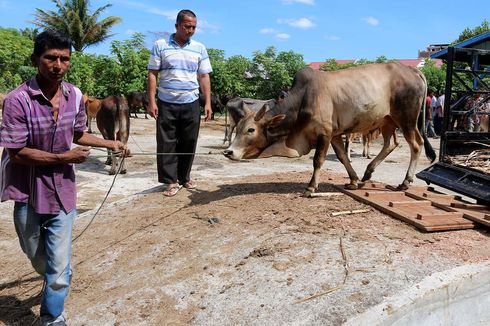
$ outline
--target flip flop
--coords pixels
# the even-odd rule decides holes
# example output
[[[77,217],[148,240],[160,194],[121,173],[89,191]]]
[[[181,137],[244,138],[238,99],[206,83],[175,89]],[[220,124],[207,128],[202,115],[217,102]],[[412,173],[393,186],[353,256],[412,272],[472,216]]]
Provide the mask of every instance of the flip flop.
[[[197,188],[197,184],[192,180],[186,182],[182,185],[187,189],[193,189]]]
[[[167,197],[171,197],[176,195],[182,187],[181,185],[177,184],[170,184],[172,185],[168,185],[166,189],[163,191],[163,195]]]

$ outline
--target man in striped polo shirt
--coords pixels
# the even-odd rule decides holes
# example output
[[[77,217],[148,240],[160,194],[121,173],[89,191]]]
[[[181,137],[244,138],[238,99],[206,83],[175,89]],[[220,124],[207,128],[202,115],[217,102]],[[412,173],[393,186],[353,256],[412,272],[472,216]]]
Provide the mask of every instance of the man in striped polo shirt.
[[[166,196],[174,196],[182,186],[191,190],[197,186],[190,176],[199,130],[200,120],[199,87],[205,96],[205,121],[210,120],[212,112],[210,103],[211,89],[209,73],[213,71],[204,45],[191,39],[196,29],[197,21],[196,15],[191,10],[181,10],[177,16],[175,27],[177,31],[166,39],[156,41],[151,52],[148,67],[148,94],[149,98],[148,113],[156,119],[157,153],[175,153],[175,155],[157,155],[158,181],[167,185],[163,193]],[[155,99],[158,78],[158,98]]]

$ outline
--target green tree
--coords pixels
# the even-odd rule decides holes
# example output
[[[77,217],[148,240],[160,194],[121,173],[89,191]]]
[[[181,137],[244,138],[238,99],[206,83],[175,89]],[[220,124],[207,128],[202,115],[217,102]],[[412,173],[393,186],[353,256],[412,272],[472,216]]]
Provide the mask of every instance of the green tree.
[[[324,64],[320,66],[320,70],[327,71],[332,71],[349,68],[361,65],[376,63],[383,63],[395,61],[391,59],[387,59],[387,57],[383,55],[382,55],[378,57],[373,61],[368,60],[363,58],[355,61],[342,64],[343,63],[338,63],[335,59],[331,58],[326,60]]]
[[[303,55],[296,53],[293,51],[288,51],[286,52],[280,52],[277,56],[276,61],[284,64],[286,70],[289,77],[287,81],[283,82],[283,86],[290,86],[295,75],[297,71],[307,66],[304,60]]]
[[[130,40],[120,41],[113,41],[111,44],[111,55],[98,55],[76,52],[72,54],[70,71],[67,75],[67,80],[76,85],[85,93],[92,96],[103,97],[110,95],[126,95],[131,91],[144,91],[146,87],[147,67],[150,51],[144,47],[144,35],[140,33],[134,33]]]
[[[243,56],[239,55],[229,57],[226,63],[227,71],[231,78],[227,82],[225,87],[226,91],[222,94],[225,95],[247,97],[254,97],[254,88],[249,82],[247,78],[247,74],[252,68],[252,62],[247,58]]]
[[[75,51],[83,51],[86,47],[100,43],[111,37],[110,31],[113,26],[121,22],[121,18],[116,16],[110,16],[98,21],[99,17],[103,11],[112,6],[110,3],[97,9],[92,13],[89,10],[90,4],[90,0],[66,0],[63,2],[59,0],[52,0],[58,9],[58,11],[47,11],[37,8],[35,15],[36,20],[32,21],[33,24],[45,29],[54,29],[63,31],[72,38]]]
[[[121,81],[122,73],[122,68],[113,57],[108,56],[104,55],[100,55],[94,63],[93,70],[97,72],[97,82],[95,86],[94,93],[93,95],[100,97],[104,97],[110,95],[119,95],[123,94],[121,90],[122,88],[122,79]]]
[[[2,46],[0,46],[0,92],[6,92],[11,90],[18,86],[19,84],[35,75],[36,69],[31,66],[30,57],[33,47],[33,41],[17,30],[11,29],[0,28],[0,38],[2,41]]]
[[[378,63],[385,63],[391,61],[385,57],[387,56],[382,55],[378,57],[377,57],[375,61],[373,62]]]
[[[255,89],[255,97],[259,99],[266,99],[275,98],[284,86],[290,86],[298,67],[302,67],[305,66],[302,56],[291,52],[282,52],[277,54],[275,47],[270,47],[266,48],[265,52],[258,51],[254,52],[252,62],[250,83],[251,82]],[[294,58],[293,63],[291,64],[286,62],[288,58]]]
[[[434,60],[426,59],[423,67],[419,70],[425,75],[427,82],[427,88],[437,92],[444,90],[445,86],[446,73],[445,64],[441,68],[437,67],[437,66]]]
[[[71,58],[71,64],[70,69],[66,76],[66,80],[80,88],[84,94],[87,94],[93,96],[102,94],[97,94],[96,89],[96,85],[99,80],[98,76],[97,71],[94,70],[98,57],[94,54],[86,54],[79,52],[73,52]]]
[[[463,30],[460,34],[458,38],[454,41],[451,43],[454,44],[459,43],[478,35],[490,31],[490,27],[489,22],[485,19],[480,25],[473,28],[472,29],[468,27]]]
[[[336,59],[331,58],[325,60],[325,63],[320,66],[320,70],[327,71],[335,71],[337,70],[349,68],[355,66],[355,64],[354,62],[342,64],[343,63],[338,63]]]
[[[39,33],[38,29],[32,28],[26,28],[24,29],[20,29],[20,33],[24,36],[34,41],[37,36]]]
[[[134,33],[131,38],[131,39],[123,41],[113,41],[111,44],[111,52],[115,59],[116,63],[119,67],[113,77],[118,82],[117,90],[114,90],[112,94],[121,94],[125,95],[132,91],[143,91],[146,89],[147,75],[147,66],[150,55],[150,51],[144,47],[144,42],[145,36],[141,33]],[[107,75],[111,75],[109,71]]]
[[[229,84],[231,83],[232,77],[231,73],[227,70],[227,64],[226,60],[224,56],[224,50],[209,48],[208,53],[213,70],[213,71],[210,75],[212,89],[211,90],[212,94],[220,96],[228,93]]]

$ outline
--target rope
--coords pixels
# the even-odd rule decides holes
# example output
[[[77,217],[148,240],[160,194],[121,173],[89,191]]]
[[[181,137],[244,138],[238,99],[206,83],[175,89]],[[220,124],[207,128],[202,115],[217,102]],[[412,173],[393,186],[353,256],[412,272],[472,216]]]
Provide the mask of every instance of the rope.
[[[217,153],[208,152],[208,153],[201,152],[193,153],[185,153],[179,152],[175,153],[163,152],[138,152],[134,153],[132,152],[130,156],[164,156],[185,155],[203,156],[216,155],[222,155],[222,153],[221,152]],[[88,157],[97,158],[103,158],[108,156],[106,155],[91,155]],[[121,153],[119,152],[113,152],[113,154],[117,156]],[[96,150],[98,149],[96,148],[92,148]]]
[[[91,225],[100,211],[108,197],[114,185],[117,176],[120,172],[122,168],[125,157],[122,157],[121,161],[117,170],[113,178],[113,180],[105,196],[100,205],[94,214],[89,222],[85,227],[72,241],[72,246],[85,232]],[[43,292],[46,285],[45,279],[43,285],[39,293],[31,296],[22,303],[21,308],[27,306],[29,301],[35,297],[40,296]],[[63,270],[57,277],[58,278],[62,276],[66,269],[70,266],[66,266]],[[31,272],[24,275],[16,281],[21,281],[23,277],[27,275],[33,274],[35,272]]]
[[[130,136],[133,142],[134,142],[141,152],[145,152],[144,151],[137,141],[136,140],[132,134],[130,134]]]
[[[72,241],[72,245],[76,240],[82,236],[87,229],[88,229],[103,206],[109,195],[110,194],[115,183],[116,178],[120,172],[122,168],[125,157],[122,157],[122,159],[116,172],[114,176],[111,184],[105,196],[100,205],[89,222],[81,232],[81,233],[76,236]]]
[[[102,208],[111,192],[116,180],[117,176],[119,175],[126,157],[123,156],[120,163],[118,168],[114,176],[111,184],[104,198],[89,222],[84,228],[76,237],[72,239],[72,245],[83,235],[92,224]],[[137,142],[133,139],[138,147],[142,152],[136,153],[131,153],[131,156],[156,155],[194,155],[198,156],[211,155],[217,155],[221,153],[163,153],[144,152]],[[45,285],[43,281],[43,286],[40,292],[28,298],[26,301],[28,301],[33,298],[40,295],[43,292]],[[91,155],[90,157],[96,158],[100,158],[107,157],[107,154],[103,155]],[[112,151],[112,154],[120,157],[121,152]],[[24,277],[28,275],[35,273],[33,271],[22,276],[18,281],[19,281]],[[64,270],[58,275],[58,278],[65,272],[68,267],[67,265]],[[106,151],[106,149],[98,148],[93,148],[91,149],[102,151]],[[28,303],[24,303],[22,306],[26,305]]]

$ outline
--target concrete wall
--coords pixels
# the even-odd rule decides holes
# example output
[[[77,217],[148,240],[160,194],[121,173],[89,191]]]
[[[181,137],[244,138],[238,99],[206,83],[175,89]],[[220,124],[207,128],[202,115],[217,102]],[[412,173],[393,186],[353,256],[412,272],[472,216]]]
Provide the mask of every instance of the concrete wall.
[[[443,272],[434,274],[400,294],[387,299],[382,303],[347,321],[343,326],[371,326],[375,325],[420,326],[471,326],[477,326],[490,325],[490,261],[479,264],[467,265]]]

